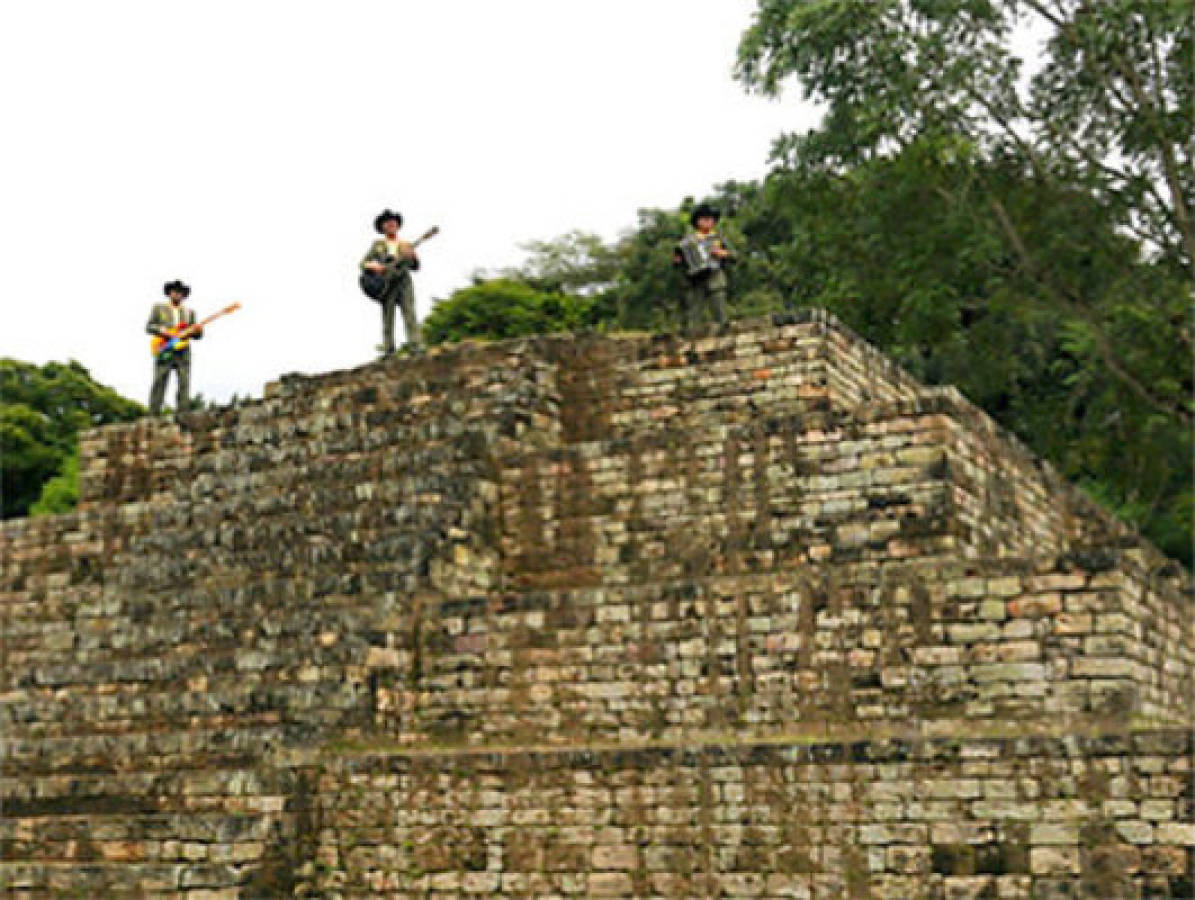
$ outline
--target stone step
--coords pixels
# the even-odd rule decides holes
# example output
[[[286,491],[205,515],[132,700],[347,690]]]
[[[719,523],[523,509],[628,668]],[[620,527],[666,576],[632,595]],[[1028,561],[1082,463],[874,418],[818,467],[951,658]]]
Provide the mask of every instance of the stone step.
[[[331,760],[317,803],[321,825],[316,858],[331,865],[308,869],[311,894],[423,896],[430,894],[509,896],[914,898],[919,897],[1189,897],[1195,830],[1190,819],[1192,731],[1074,733],[1057,721],[1029,735],[1010,727],[1004,736],[962,730],[940,738],[880,737],[866,728],[838,734],[798,733],[771,741],[754,741],[745,732],[716,734],[703,741],[547,749],[537,744],[456,754],[446,766],[443,755],[379,751]],[[380,800],[363,806],[362,795]]]
[[[254,724],[254,716],[242,713],[229,720],[213,722],[210,717],[196,717],[175,721],[173,730],[163,730],[167,723],[159,722],[156,730],[144,730],[144,723],[107,722],[108,732],[74,733],[54,738],[31,729],[21,732],[8,726],[4,757],[0,765],[0,774],[9,776],[56,775],[115,773],[123,771],[153,771],[222,768],[253,764],[272,749],[282,747],[285,741],[285,730],[277,721],[278,713],[258,714],[259,724]]]
[[[84,437],[81,494],[85,505],[109,501],[137,501],[169,494],[190,497],[192,490],[216,491],[221,480],[233,480],[245,485],[275,469],[292,470],[295,475],[318,482],[345,467],[360,465],[362,457],[408,459],[413,470],[434,471],[433,463],[485,446],[465,434],[516,437],[529,429],[549,427],[556,414],[552,393],[536,386],[551,364],[517,359],[518,346],[495,349],[477,348],[448,350],[401,367],[386,365],[310,378],[293,377],[268,387],[265,399],[234,408],[189,416],[186,428],[150,422],[101,429]]]
[[[250,862],[194,863],[189,864],[103,861],[90,862],[8,861],[0,862],[0,892],[4,897],[26,899],[66,896],[96,898],[119,897],[176,897],[191,900],[232,900],[245,895],[242,887],[259,867],[255,860]]]
[[[909,376],[830,319],[801,314],[784,321],[742,323],[700,335],[668,335],[623,339],[576,339],[553,347],[560,369],[561,414],[566,440],[624,437],[627,430],[654,420],[717,421],[746,412],[766,415],[805,396],[818,404],[847,409],[865,400],[888,400],[911,396],[918,386]]]
[[[168,771],[139,770],[111,773],[34,774],[0,777],[0,797],[4,798],[3,819],[15,819],[103,815],[155,815],[203,811],[236,813],[280,811],[282,801],[278,774],[265,767],[246,768],[242,766],[220,768],[210,766],[191,770],[184,769]]]
[[[261,857],[261,844],[270,838],[271,816],[266,813],[188,812],[132,815],[115,811],[109,813],[0,818],[0,846],[4,847],[3,859],[11,863],[18,861],[80,862],[101,861],[118,862],[191,863],[209,858],[209,845],[241,845],[244,853],[239,861]]]
[[[229,727],[237,721],[269,725],[287,721],[306,721],[311,710],[322,709],[329,718],[338,718],[358,707],[366,688],[358,682],[345,682],[342,666],[317,675],[307,682],[269,682],[256,678],[247,688],[243,683],[245,674],[210,679],[206,689],[182,691],[170,688],[169,683],[150,679],[119,694],[96,693],[94,687],[67,683],[56,688],[56,696],[48,703],[37,697],[25,699],[14,697],[5,705],[5,737],[32,739],[114,734],[127,730],[138,732]],[[363,646],[351,661],[360,667],[366,653]]]
[[[526,456],[508,463],[502,474],[503,567],[508,575],[592,568],[604,580],[623,582],[657,578],[670,569],[679,577],[706,574],[714,560],[735,555],[765,571],[796,561],[803,563],[865,558],[899,558],[948,551],[967,544],[968,534],[954,514],[956,492],[948,477],[945,448],[904,438],[858,442],[857,454],[826,472],[796,444],[795,433],[778,428],[774,432],[699,436],[685,449],[612,442]]]
[[[1190,654],[1183,643],[1191,628],[1157,595],[1133,617],[1115,575],[1083,575],[1035,559],[967,560],[947,555],[885,564],[865,560],[833,567],[801,566],[625,583],[595,581],[585,588],[574,571],[566,588],[552,588],[545,577],[535,589],[424,606],[416,647],[397,634],[393,651],[374,668],[379,728],[413,741],[469,744],[547,740],[539,732],[566,742],[677,737],[696,729],[782,730],[794,723],[999,721],[1181,714]],[[1143,641],[1135,635],[1135,621],[1153,616],[1155,636]]]
[[[847,413],[827,412],[806,416],[759,418],[745,425],[722,424],[695,431],[644,428],[626,439],[589,441],[503,459],[501,482],[506,559],[518,544],[530,555],[539,554],[554,534],[580,534],[584,544],[595,528],[586,529],[585,516],[607,516],[617,530],[687,530],[686,519],[701,521],[733,517],[765,532],[776,513],[788,512],[805,530],[831,523],[844,525],[845,534],[830,533],[830,545],[866,544],[876,537],[852,525],[851,516],[888,521],[886,527],[896,531],[903,490],[915,488],[929,504],[929,519],[941,519],[934,528],[959,537],[958,550],[971,557],[1063,553],[1072,543],[1101,543],[1127,536],[1127,530],[1031,455],[955,392],[926,390],[913,397],[868,404]]]
[[[366,581],[351,571],[331,576],[325,584],[299,576],[252,584],[247,572],[242,587],[185,591],[169,596],[141,595],[134,599],[99,597],[59,611],[56,618],[8,620],[5,649],[13,665],[8,677],[23,685],[50,685],[76,681],[111,683],[144,680],[147,668],[168,676],[189,670],[198,656],[210,656],[214,667],[241,668],[270,664],[237,659],[235,655],[257,650],[269,656],[290,653],[297,647],[315,650],[325,633],[338,634],[366,624],[376,612],[399,604],[399,593],[378,591],[377,587],[388,583],[386,567],[374,567]],[[409,579],[408,594],[418,588],[419,580],[402,568],[392,567],[396,587]],[[287,598],[287,615],[266,617],[279,598]]]
[[[121,685],[140,685],[155,683],[182,691],[190,679],[207,676],[211,679],[236,679],[237,673],[254,672],[260,681],[263,673],[278,672],[295,673],[313,664],[294,656],[296,650],[303,650],[329,663],[350,652],[342,648],[339,652],[334,644],[340,632],[331,631],[332,647],[321,647],[320,632],[300,632],[294,635],[252,632],[239,636],[222,636],[219,644],[209,649],[202,644],[203,631],[196,629],[183,635],[174,652],[131,648],[118,655],[97,653],[91,658],[74,659],[59,651],[56,661],[43,663],[32,660],[30,669],[14,673],[16,686],[26,689],[60,689],[73,686],[94,686],[98,699],[106,691],[119,691]],[[338,625],[348,630],[354,627],[368,628],[374,616],[367,605],[350,619],[340,620],[329,618],[314,623],[328,629]],[[289,644],[290,637],[302,638]]]

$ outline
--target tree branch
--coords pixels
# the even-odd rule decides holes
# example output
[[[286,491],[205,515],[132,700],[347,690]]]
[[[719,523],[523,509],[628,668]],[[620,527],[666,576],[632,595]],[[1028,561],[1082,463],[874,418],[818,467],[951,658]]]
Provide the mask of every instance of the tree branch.
[[[1171,196],[1171,203],[1178,230],[1186,250],[1188,267],[1195,282],[1195,233],[1192,229],[1190,216],[1182,191],[1178,167],[1170,143],[1159,126],[1159,113],[1146,95],[1138,73],[1120,53],[1114,53],[1112,58],[1126,80],[1143,116],[1147,120],[1156,140],[1156,145],[1161,157],[1165,181]]]
[[[1063,13],[1052,13],[1036,0],[1023,0],[1024,3],[1057,28],[1062,28],[1064,23]]]
[[[1134,67],[1129,64],[1123,53],[1114,51],[1109,57],[1129,88],[1132,101],[1125,97],[1111,80],[1104,79],[1108,92],[1120,102],[1126,114],[1137,113],[1148,122],[1155,139],[1155,148],[1160,157],[1164,179],[1171,201],[1166,207],[1186,254],[1187,266],[1195,282],[1195,232],[1192,228],[1191,217],[1182,190],[1178,164],[1168,140],[1159,126],[1159,111],[1151,102]],[[1084,43],[1074,24],[1074,19],[1066,19],[1047,10],[1039,0],[1022,0],[1028,6],[1063,31],[1089,56]],[[1151,51],[1155,49],[1151,41]]]
[[[991,207],[1025,270],[1044,290],[1073,315],[1091,326],[1097,350],[1101,359],[1113,375],[1150,407],[1187,425],[1193,424],[1192,413],[1181,406],[1157,397],[1138,379],[1130,373],[1116,355],[1111,344],[1098,323],[1081,302],[1069,297],[1065,291],[1054,287],[1040,272],[1003,204],[994,195],[990,200]]]

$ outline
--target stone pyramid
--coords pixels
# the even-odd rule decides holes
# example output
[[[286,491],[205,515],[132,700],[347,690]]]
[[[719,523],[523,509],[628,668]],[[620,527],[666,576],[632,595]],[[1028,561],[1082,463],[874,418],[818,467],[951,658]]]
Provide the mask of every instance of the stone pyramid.
[[[811,311],[689,335],[547,337],[449,348],[321,376],[284,376],[258,401],[194,415],[182,426],[149,420],[91,431],[81,440],[82,504],[77,514],[0,525],[3,773],[0,792],[0,891],[4,896],[337,897],[709,897],[902,898],[1191,897],[1195,872],[1193,756],[1195,633],[1190,576],[1079,493],[952,389],[926,389],[826,313]]]

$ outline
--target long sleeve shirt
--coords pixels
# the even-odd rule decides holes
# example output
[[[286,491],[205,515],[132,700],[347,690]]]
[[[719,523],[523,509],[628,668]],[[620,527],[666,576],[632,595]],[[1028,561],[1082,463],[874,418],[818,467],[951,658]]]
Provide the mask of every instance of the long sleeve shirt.
[[[418,258],[408,259],[402,255],[404,250],[410,250],[412,245],[407,242],[400,240],[392,244],[384,238],[379,238],[372,243],[360,263],[360,268],[364,271],[368,262],[380,262],[390,267],[397,262],[404,262],[406,268],[412,271],[418,270],[419,266]]]

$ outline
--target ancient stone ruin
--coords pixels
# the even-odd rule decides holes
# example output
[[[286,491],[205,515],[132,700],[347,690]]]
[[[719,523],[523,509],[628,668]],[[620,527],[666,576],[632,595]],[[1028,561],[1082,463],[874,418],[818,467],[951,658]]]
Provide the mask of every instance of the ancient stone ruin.
[[[1192,741],[1195,640],[1190,577],[1099,509],[951,389],[925,389],[824,313],[801,313],[697,335],[550,337],[457,347],[316,377],[285,376],[257,402],[198,414],[183,427],[148,420],[89,432],[82,441],[82,508],[69,516],[7,522],[0,529],[3,676],[0,891],[4,896],[347,897],[720,897],[919,898],[1192,897],[1195,841]]]

